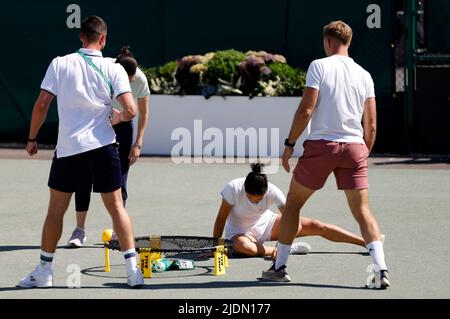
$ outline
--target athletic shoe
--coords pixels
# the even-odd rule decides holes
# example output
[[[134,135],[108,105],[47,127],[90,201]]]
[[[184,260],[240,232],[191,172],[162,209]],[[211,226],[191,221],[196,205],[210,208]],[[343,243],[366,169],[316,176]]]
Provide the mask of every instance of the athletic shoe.
[[[262,279],[270,281],[283,282],[290,282],[291,280],[287,272],[287,268],[285,265],[281,266],[277,271],[275,268],[275,262],[274,262],[269,269],[266,270],[262,272]]]
[[[83,246],[83,245],[86,241],[85,230],[81,228],[76,228],[73,232],[70,238],[67,243],[67,247],[70,248],[78,248]]]
[[[138,269],[135,270],[128,273],[127,281],[128,285],[132,288],[138,288],[144,285],[144,280],[141,271]]]
[[[390,287],[389,272],[386,270],[381,270],[380,273],[380,285],[381,289],[386,289],[386,288]]]
[[[389,287],[390,287],[390,285],[389,274],[387,270],[382,270],[374,273],[374,277],[372,280],[370,285],[365,284],[367,288],[372,289],[385,289]]]
[[[46,288],[53,287],[53,273],[51,269],[43,269],[39,264],[33,272],[32,272],[26,277],[20,280],[17,286],[23,288]]]
[[[312,249],[310,245],[304,242],[298,242],[292,244],[291,249],[289,254],[294,255],[303,255],[308,254],[310,253]]]

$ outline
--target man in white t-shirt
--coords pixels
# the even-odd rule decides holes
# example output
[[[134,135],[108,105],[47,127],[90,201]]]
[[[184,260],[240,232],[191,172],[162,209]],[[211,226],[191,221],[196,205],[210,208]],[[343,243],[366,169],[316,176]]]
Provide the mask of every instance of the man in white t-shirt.
[[[114,131],[111,125],[130,120],[137,114],[137,107],[132,95],[127,73],[121,65],[111,63],[103,58],[101,51],[106,46],[107,24],[98,16],[90,16],[82,22],[80,39],[84,47],[75,53],[55,58],[49,66],[41,85],[41,92],[34,106],[26,150],[31,157],[38,152],[36,139],[40,128],[45,120],[53,98],[57,97],[59,124],[58,140],[48,182],[50,189],[50,203],[42,234],[40,264],[27,276],[20,281],[18,286],[26,288],[45,288],[53,286],[53,278],[52,263],[55,251],[62,232],[64,215],[69,205],[72,194],[84,186],[86,180],[93,180],[93,191],[101,193],[104,204],[111,216],[126,261],[127,281],[129,286],[138,287],[144,284],[142,275],[137,265],[134,237],[131,220],[123,205],[121,193],[122,178]],[[112,101],[115,97],[123,107],[123,112],[116,112],[111,121]]]
[[[150,92],[147,79],[144,73],[138,68],[138,64],[132,53],[126,45],[121,49],[117,58],[104,58],[112,63],[117,63],[123,66],[129,78],[132,94],[138,107],[138,125],[135,143],[133,144],[133,121],[124,121],[113,126],[116,136],[120,160],[122,177],[122,195],[124,208],[128,197],[127,184],[129,167],[134,164],[140,155],[144,134],[148,120],[148,108]],[[85,223],[90,204],[92,185],[92,181],[86,180],[86,186],[84,190],[75,191],[76,227],[73,232],[67,243],[67,247],[72,248],[82,247],[86,240]],[[113,103],[113,108],[118,111],[122,111],[122,107],[116,99]]]
[[[368,178],[367,159],[374,144],[376,133],[376,108],[374,84],[370,74],[350,58],[348,52],[352,37],[352,29],[342,21],[335,21],[324,27],[323,43],[327,57],[312,62],[308,70],[304,94],[294,118],[289,136],[284,143],[286,147],[282,159],[282,164],[286,171],[290,172],[289,160],[292,156],[295,143],[311,120],[311,132],[304,145],[304,152],[294,171],[286,206],[286,210],[282,218],[277,260],[269,269],[263,272],[263,279],[278,281],[290,281],[286,268],[291,245],[297,231],[300,210],[311,195],[317,190],[322,188],[331,172],[335,175],[338,188],[344,190],[352,213],[358,223],[377,270],[376,275],[381,288],[386,288],[390,285],[381,237],[378,225],[370,210],[368,202]]]

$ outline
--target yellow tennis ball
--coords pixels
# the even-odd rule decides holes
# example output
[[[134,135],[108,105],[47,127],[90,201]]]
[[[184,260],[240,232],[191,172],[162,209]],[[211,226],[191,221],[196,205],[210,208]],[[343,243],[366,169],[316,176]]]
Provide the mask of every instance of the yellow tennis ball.
[[[103,242],[108,242],[110,241],[112,237],[113,231],[112,229],[105,229],[102,234],[102,238]]]

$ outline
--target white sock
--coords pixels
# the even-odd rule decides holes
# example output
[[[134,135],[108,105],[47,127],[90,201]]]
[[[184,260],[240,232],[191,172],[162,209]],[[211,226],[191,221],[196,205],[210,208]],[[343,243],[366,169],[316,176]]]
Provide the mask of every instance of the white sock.
[[[136,250],[133,248],[123,252],[124,258],[125,258],[127,271],[129,270],[133,270],[134,272],[137,268],[137,265]]]
[[[379,269],[382,270],[387,270],[387,266],[386,265],[383,244],[381,241],[375,241],[368,244],[367,247],[375,265],[376,265],[381,268]]]
[[[52,266],[53,256],[54,258],[54,253],[48,253],[42,250],[41,249],[40,258],[40,265],[43,270],[50,270]]]
[[[275,269],[277,270],[284,265],[286,265],[288,260],[289,254],[291,249],[291,245],[287,245],[279,243],[277,245],[277,256],[275,264]]]

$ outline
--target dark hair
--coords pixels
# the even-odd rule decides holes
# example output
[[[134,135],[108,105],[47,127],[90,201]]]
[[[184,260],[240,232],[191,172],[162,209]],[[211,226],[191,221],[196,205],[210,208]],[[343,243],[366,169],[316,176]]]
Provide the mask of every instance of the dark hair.
[[[130,46],[125,46],[123,47],[122,47],[116,59],[116,63],[118,63],[122,65],[126,71],[129,76],[134,76],[136,73],[137,68],[138,64],[133,54],[130,50]]]
[[[101,18],[97,16],[90,16],[83,20],[83,21],[81,25],[81,32],[85,37],[87,41],[91,43],[94,42],[98,41],[101,35],[107,33],[107,26],[104,20]]]
[[[267,176],[261,172],[265,164],[259,163],[254,163],[250,165],[252,170],[247,176],[244,184],[245,190],[248,194],[255,195],[264,195],[267,191],[268,187],[268,183]]]

